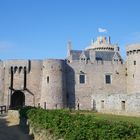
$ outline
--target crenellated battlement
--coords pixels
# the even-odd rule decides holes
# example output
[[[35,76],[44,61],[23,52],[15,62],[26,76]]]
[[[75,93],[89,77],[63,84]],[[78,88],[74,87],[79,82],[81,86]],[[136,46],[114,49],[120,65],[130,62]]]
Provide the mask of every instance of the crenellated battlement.
[[[140,52],[140,44],[130,44],[132,45],[128,45],[126,48],[126,50],[127,56],[136,54]]]

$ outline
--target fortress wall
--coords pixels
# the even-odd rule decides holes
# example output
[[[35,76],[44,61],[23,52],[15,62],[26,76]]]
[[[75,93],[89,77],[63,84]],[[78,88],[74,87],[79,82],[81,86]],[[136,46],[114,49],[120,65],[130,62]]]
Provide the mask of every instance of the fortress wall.
[[[127,59],[126,63],[122,63],[119,59],[120,57],[114,61],[110,61],[96,60],[94,50],[90,50],[90,60],[78,59],[71,61],[66,64],[65,60],[56,59],[40,60],[12,60],[0,61],[0,105],[10,105],[10,101],[11,97],[15,91],[20,91],[24,93],[25,97],[25,105],[38,106],[39,104],[43,108],[48,109],[52,109],[68,107],[77,109],[86,110],[95,110],[99,112],[108,113],[128,115],[140,115],[140,87],[139,83],[140,79],[140,45],[136,44],[127,46]],[[85,77],[85,82],[80,84],[80,77],[81,75]],[[106,75],[110,76],[110,83],[106,83]],[[113,51],[113,48],[103,48],[108,50]],[[14,101],[18,100],[16,96]],[[95,48],[100,50],[101,52],[100,48]],[[20,92],[16,92],[17,94]]]
[[[25,105],[35,105],[35,96],[31,95],[33,94],[35,95],[36,93],[39,97],[40,91],[40,82],[41,76],[40,78],[42,65],[41,61],[36,60],[32,60],[31,67],[30,69],[29,66],[29,61],[27,60],[7,60],[5,61],[4,62],[5,71],[4,78],[4,104],[9,106],[10,104],[10,98],[11,94],[13,94],[15,90],[19,90],[23,92],[25,95]],[[13,87],[11,87],[11,69],[12,67],[13,75]],[[26,87],[24,87],[24,69],[26,72]],[[14,89],[12,90],[8,89],[10,88]],[[28,70],[31,69],[30,71]]]
[[[66,106],[66,87],[65,66],[65,62],[64,60],[48,59],[43,61],[43,68],[42,83],[41,100],[41,105],[43,108],[52,109],[58,108],[62,108]]]
[[[92,96],[91,104],[93,109],[94,110],[95,110],[99,112],[106,113],[108,113],[120,115],[125,115],[140,116],[140,104],[139,100],[140,98],[140,94],[129,94],[131,95],[125,94],[95,94],[93,95]]]
[[[85,109],[91,109],[91,98],[92,94],[121,94],[126,93],[126,75],[125,64],[121,64],[121,62],[113,62],[103,61],[105,62],[97,61],[94,63],[86,63],[88,64],[77,62],[69,63],[69,66],[73,69],[74,69],[75,76],[74,80],[75,78],[75,106],[76,108],[79,101],[79,104],[80,108]],[[83,73],[85,76],[85,84],[80,84],[79,81],[79,75]],[[111,84],[106,84],[105,81],[105,76],[106,74],[110,74],[111,76]],[[73,91],[71,90],[73,89],[68,89],[68,92]],[[71,87],[72,88],[72,84]],[[72,94],[71,92],[70,94]]]
[[[43,63],[42,65],[43,61],[41,60],[31,60],[30,65],[30,70],[31,71],[27,72],[27,89],[25,93],[27,98],[26,98],[25,102],[26,100],[26,105],[33,105],[38,106],[39,101],[40,103],[41,89],[41,85],[42,75]]]
[[[23,76],[23,68],[20,74],[19,73],[19,67],[25,68],[23,67],[28,67],[27,62],[27,60],[5,60],[7,61],[3,61],[3,64],[5,68],[4,79],[4,104],[8,106],[10,105],[10,94],[13,94],[9,91],[11,90],[9,89],[11,85],[11,68],[12,68],[14,76],[13,79],[13,88],[18,90],[22,90],[23,88],[23,80],[22,82]]]
[[[75,72],[72,66],[70,65],[66,65],[66,87],[67,101],[67,106],[70,108],[75,108],[75,99],[76,101],[75,96]]]
[[[109,112],[113,113],[116,112],[116,114],[122,111],[121,105],[121,101],[126,101],[127,99],[127,94],[93,94],[92,97],[92,105],[93,109],[99,112]]]
[[[135,44],[133,45],[129,45],[127,48],[127,92],[132,94],[136,93],[140,93],[140,83],[139,85],[140,79],[140,58],[139,60],[140,56],[140,45]]]
[[[4,91],[3,93],[4,85],[4,74],[5,68],[3,67],[3,63],[4,62],[0,61],[0,105],[4,105],[4,101],[3,103],[4,99]]]

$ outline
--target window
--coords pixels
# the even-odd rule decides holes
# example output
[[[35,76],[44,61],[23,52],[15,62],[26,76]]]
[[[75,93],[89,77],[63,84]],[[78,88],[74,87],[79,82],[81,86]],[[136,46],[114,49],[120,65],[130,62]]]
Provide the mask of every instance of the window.
[[[44,109],[46,109],[46,102],[44,102]]]
[[[40,103],[38,103],[38,107],[40,108]]]
[[[93,98],[93,110],[96,111],[96,102]]]
[[[105,75],[105,83],[107,84],[111,84],[111,75],[107,74],[109,75]]]
[[[80,84],[84,84],[85,82],[85,75],[84,74],[80,74],[79,79]]]
[[[134,79],[134,75],[133,73],[133,77]]]
[[[85,60],[85,58],[81,58],[81,60]]]
[[[122,110],[125,110],[125,101],[121,101],[121,104]]]
[[[77,103],[77,108],[79,111],[79,103]]]
[[[101,100],[101,107],[103,110],[104,106],[104,100]]]
[[[134,61],[134,65],[136,65],[136,61]]]
[[[49,83],[49,76],[47,76],[47,83]]]
[[[14,68],[14,73],[16,73],[18,69],[18,67],[16,65]]]
[[[21,65],[19,68],[19,73],[21,73],[22,69]]]

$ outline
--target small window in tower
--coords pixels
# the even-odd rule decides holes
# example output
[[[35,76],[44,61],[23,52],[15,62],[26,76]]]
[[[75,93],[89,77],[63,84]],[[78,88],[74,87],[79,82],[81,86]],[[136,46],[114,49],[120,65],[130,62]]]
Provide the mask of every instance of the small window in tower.
[[[49,76],[47,76],[47,83],[49,83]]]
[[[134,75],[133,73],[133,77],[134,79]]]
[[[122,110],[125,110],[125,101],[121,101],[121,104]]]
[[[46,102],[44,102],[44,108],[46,111]]]
[[[103,110],[104,106],[104,100],[101,100],[101,107]]]
[[[40,108],[40,103],[38,103],[38,107]]]
[[[136,65],[136,61],[134,61],[134,65]]]
[[[107,84],[111,84],[111,75],[107,74],[106,76],[105,74],[105,83]]]
[[[22,69],[21,65],[19,68],[19,73],[21,73]]]
[[[18,69],[18,67],[16,65],[14,68],[14,73],[16,73]]]
[[[79,79],[80,84],[84,84],[85,82],[85,75],[84,74],[80,74]]]

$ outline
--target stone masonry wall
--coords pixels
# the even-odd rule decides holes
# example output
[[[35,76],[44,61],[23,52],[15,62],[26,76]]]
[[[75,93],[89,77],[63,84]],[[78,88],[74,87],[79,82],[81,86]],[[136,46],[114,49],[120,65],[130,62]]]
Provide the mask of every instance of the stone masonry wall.
[[[74,87],[75,95],[75,108],[77,108],[77,104],[79,104],[79,108],[84,109],[91,109],[91,98],[92,94],[107,94],[105,93],[112,94],[121,94],[126,93],[126,77],[125,73],[126,73],[125,69],[125,65],[120,62],[109,62],[95,61],[95,63],[87,63],[76,61],[75,62],[69,63],[69,67],[71,67],[74,71],[74,76],[75,84],[73,85],[69,85],[69,88],[67,88],[67,92],[70,94],[73,94],[72,91]],[[85,84],[80,84],[79,81],[79,76],[81,73],[85,75]],[[111,84],[106,84],[105,81],[105,76],[106,74],[110,74],[111,76]]]
[[[66,103],[66,83],[65,66],[65,62],[64,60],[60,60],[51,59],[44,61],[43,62],[43,68],[42,83],[41,100],[41,106],[44,108],[52,109],[61,108],[65,107]]]

